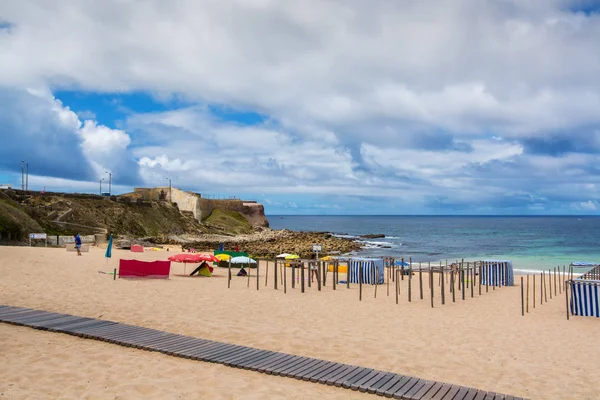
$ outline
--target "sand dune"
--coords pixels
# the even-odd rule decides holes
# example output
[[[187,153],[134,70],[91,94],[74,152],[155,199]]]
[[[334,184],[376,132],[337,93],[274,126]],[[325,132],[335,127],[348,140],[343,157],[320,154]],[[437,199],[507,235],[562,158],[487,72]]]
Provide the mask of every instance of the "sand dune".
[[[248,289],[246,278],[234,277],[231,289],[227,289],[226,270],[218,270],[213,278],[182,278],[183,265],[174,265],[171,280],[112,280],[111,276],[97,273],[115,268],[119,258],[164,259],[172,253],[158,252],[139,254],[116,250],[108,265],[103,258],[103,250],[94,248],[82,257],[58,249],[0,247],[0,304],[29,307],[124,322],[194,336],[359,365],[536,399],[600,399],[600,384],[595,377],[600,373],[600,349],[593,345],[600,321],[593,318],[573,318],[567,322],[564,313],[564,297],[559,296],[523,317],[520,313],[520,291],[519,287],[503,288],[452,303],[448,295],[444,307],[436,294],[432,310],[427,290],[423,300],[419,300],[416,281],[413,287],[413,302],[408,303],[406,281],[402,281],[400,303],[396,305],[392,286],[388,298],[386,285],[380,286],[375,300],[373,286],[364,286],[363,302],[358,302],[358,287],[332,289],[330,284],[319,293],[315,286],[302,295],[299,289],[273,290],[271,263],[268,287],[264,287],[264,265],[258,292],[254,276]],[[0,391],[10,398],[115,398],[166,398],[247,398],[370,397],[360,393],[165,356],[62,335],[0,325],[1,363],[9,368],[1,375]],[[202,381],[202,376],[208,376],[210,384]]]

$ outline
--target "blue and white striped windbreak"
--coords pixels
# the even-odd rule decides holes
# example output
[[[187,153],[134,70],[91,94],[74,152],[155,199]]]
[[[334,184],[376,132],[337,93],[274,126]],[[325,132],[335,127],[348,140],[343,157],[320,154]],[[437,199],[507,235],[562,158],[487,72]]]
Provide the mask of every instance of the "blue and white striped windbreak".
[[[571,314],[579,316],[589,316],[600,317],[600,304],[599,299],[600,285],[600,281],[594,281],[574,280],[570,282],[572,296],[571,297]]]
[[[484,260],[481,273],[481,282],[483,285],[498,286],[514,286],[514,275],[512,261],[506,260]]]
[[[359,283],[359,271],[362,271],[362,283],[369,284],[375,284],[377,276],[378,284],[384,284],[384,263],[382,259],[349,259],[349,283]]]

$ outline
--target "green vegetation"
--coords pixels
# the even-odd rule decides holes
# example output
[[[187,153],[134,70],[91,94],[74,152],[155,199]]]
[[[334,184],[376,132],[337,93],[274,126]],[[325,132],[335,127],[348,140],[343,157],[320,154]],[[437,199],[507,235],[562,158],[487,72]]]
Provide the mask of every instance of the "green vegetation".
[[[218,209],[214,209],[210,215],[204,220],[204,224],[209,228],[212,233],[217,233],[233,235],[249,233],[253,231],[252,227],[245,217],[240,212],[234,211],[226,211]]]
[[[28,237],[28,233],[35,233],[44,232],[43,228],[32,218],[26,213],[20,209],[16,203],[3,196],[0,199],[0,240],[23,240]]]

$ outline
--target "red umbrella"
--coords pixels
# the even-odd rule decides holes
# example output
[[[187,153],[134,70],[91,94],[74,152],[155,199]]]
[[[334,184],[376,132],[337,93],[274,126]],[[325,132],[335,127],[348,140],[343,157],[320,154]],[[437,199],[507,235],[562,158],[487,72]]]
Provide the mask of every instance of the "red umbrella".
[[[211,262],[219,262],[219,259],[214,256],[210,254],[192,253],[184,253],[180,254],[174,255],[167,259],[174,262],[181,262],[185,264],[190,263],[200,263],[204,261]],[[186,272],[186,268],[184,268],[184,275]],[[212,267],[211,270],[212,273]]]

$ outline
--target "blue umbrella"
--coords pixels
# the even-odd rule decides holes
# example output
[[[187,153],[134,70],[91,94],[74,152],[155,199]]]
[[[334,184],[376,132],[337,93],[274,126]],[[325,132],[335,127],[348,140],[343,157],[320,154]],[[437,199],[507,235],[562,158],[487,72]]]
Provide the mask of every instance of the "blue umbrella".
[[[109,238],[108,245],[105,253],[105,257],[107,258],[111,258],[112,252],[112,250],[113,238],[112,233]]]
[[[400,261],[396,261],[394,265],[397,266],[409,266],[409,264],[407,262],[399,260]]]

